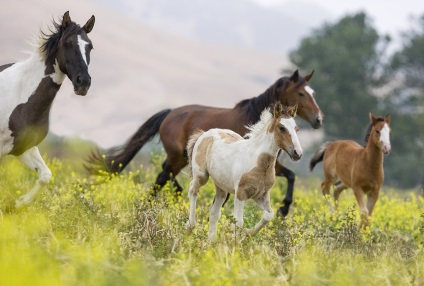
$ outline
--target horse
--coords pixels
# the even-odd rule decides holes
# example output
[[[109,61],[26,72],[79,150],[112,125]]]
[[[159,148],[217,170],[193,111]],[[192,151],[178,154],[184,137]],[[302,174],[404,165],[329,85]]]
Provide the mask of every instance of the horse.
[[[36,49],[32,52],[27,60],[0,66],[0,157],[7,155],[15,156],[26,165],[37,172],[39,177],[34,187],[26,194],[19,197],[15,202],[15,207],[19,209],[32,203],[35,199],[40,188],[48,184],[51,178],[52,174],[40,155],[37,145],[46,137],[49,127],[49,115],[52,103],[66,76],[72,81],[75,94],[85,96],[91,84],[91,78],[88,72],[88,65],[90,61],[90,52],[93,47],[91,42],[87,35],[94,28],[95,16],[91,17],[83,27],[72,21],[67,11],[59,23],[54,21],[50,36],[42,31],[38,39]]]
[[[284,107],[277,101],[272,114],[268,108],[262,111],[259,122],[252,126],[248,127],[249,133],[244,138],[232,130],[215,128],[204,131],[199,129],[192,134],[188,142],[187,149],[190,174],[192,178],[189,189],[190,210],[189,219],[186,225],[187,232],[191,232],[196,224],[196,204],[200,187],[206,184],[210,176],[213,180],[216,190],[214,201],[210,209],[210,220],[209,239],[215,242],[217,234],[217,223],[221,215],[221,208],[229,193],[234,194],[234,216],[238,230],[243,228],[243,209],[247,199],[253,199],[262,210],[262,219],[252,229],[242,229],[247,236],[256,235],[273,217],[274,213],[270,203],[270,196],[269,192],[275,181],[275,163],[280,150],[284,150],[292,160],[299,160],[302,156],[302,150],[296,133],[298,129],[293,118],[296,112],[296,107]]]
[[[370,122],[365,140],[366,144],[364,148],[355,141],[347,140],[340,140],[332,142],[326,142],[316,151],[310,161],[310,170],[312,171],[316,164],[323,161],[324,179],[321,185],[323,195],[328,198],[331,185],[334,185],[334,198],[336,209],[338,206],[338,200],[341,192],[348,188],[352,188],[361,212],[361,220],[360,229],[369,226],[369,218],[372,214],[376,203],[378,199],[380,189],[384,181],[383,154],[388,155],[391,150],[390,136],[391,132],[390,121],[390,114],[384,117],[378,117],[370,113]],[[365,194],[367,197],[367,202],[365,205]]]
[[[261,112],[277,100],[283,105],[290,106],[298,105],[298,115],[311,124],[313,128],[321,128],[323,117],[320,109],[315,100],[315,91],[309,86],[309,82],[313,75],[313,71],[304,77],[300,76],[297,70],[289,77],[280,78],[259,96],[243,100],[236,104],[234,108],[220,108],[198,105],[187,105],[172,110],[168,109],[163,110],[150,117],[123,146],[113,148],[105,152],[105,157],[97,149],[87,160],[86,167],[90,173],[97,174],[99,169],[112,173],[121,172],[133,158],[142,147],[158,133],[168,156],[162,166],[162,171],[157,177],[153,188],[155,192],[164,186],[168,180],[172,181],[176,189],[180,193],[182,188],[175,178],[187,164],[187,157],[186,146],[190,135],[197,129],[207,130],[213,128],[230,129],[242,136],[249,130],[245,126],[258,122]],[[279,214],[286,216],[293,198],[293,190],[295,175],[292,171],[281,165],[276,161],[276,176],[286,176],[288,182],[287,193],[283,202],[284,206],[279,209]]]

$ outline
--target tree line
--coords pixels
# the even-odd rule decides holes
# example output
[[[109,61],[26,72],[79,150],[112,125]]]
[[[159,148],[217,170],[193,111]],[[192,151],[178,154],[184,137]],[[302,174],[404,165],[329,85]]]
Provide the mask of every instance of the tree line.
[[[369,112],[382,116],[390,112],[392,131],[392,153],[385,158],[385,184],[401,188],[413,188],[424,184],[424,42],[424,15],[417,19],[409,30],[403,32],[401,48],[389,54],[388,49],[393,42],[388,35],[382,35],[374,28],[370,19],[364,11],[341,18],[337,23],[326,23],[301,40],[299,47],[289,54],[291,62],[305,71],[316,70],[312,84],[318,95],[318,101],[325,115],[323,128],[325,141],[344,139],[352,139],[364,144],[365,130],[369,123]]]

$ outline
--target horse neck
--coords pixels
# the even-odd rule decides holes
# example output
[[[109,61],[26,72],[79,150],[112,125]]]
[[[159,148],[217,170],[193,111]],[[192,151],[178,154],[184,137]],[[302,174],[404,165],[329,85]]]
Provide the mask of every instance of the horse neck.
[[[276,93],[274,85],[270,87],[264,92],[258,96],[251,98],[241,102],[242,103],[244,103],[242,107],[243,108],[245,108],[245,113],[249,115],[250,122],[254,124],[260,120],[260,116],[263,110],[269,107],[277,100],[278,100],[278,94]]]
[[[262,132],[255,137],[247,139],[251,142],[252,150],[255,150],[258,154],[267,153],[276,158],[280,149],[276,143],[273,134],[272,134],[268,132]]]
[[[21,108],[25,108],[26,112],[25,113],[34,118],[48,118],[48,113],[49,115],[51,105],[66,75],[60,70],[54,55],[46,57],[40,52],[34,52],[26,62],[22,63],[24,72],[27,76],[27,77],[20,79],[26,83],[23,84],[29,86],[26,92],[29,94],[22,94],[28,104],[24,104]]]
[[[377,170],[382,167],[383,162],[384,158],[382,151],[378,147],[372,140],[370,137],[369,140],[364,150],[367,161],[372,170]]]

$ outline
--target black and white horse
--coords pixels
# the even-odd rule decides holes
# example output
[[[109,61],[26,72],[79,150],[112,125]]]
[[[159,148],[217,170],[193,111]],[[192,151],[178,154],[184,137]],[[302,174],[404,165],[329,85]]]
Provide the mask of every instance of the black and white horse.
[[[37,145],[46,137],[49,127],[49,115],[52,103],[66,75],[72,82],[75,94],[80,95],[86,95],[91,83],[91,78],[88,72],[88,65],[90,61],[90,52],[93,47],[91,42],[87,35],[93,28],[96,19],[92,16],[83,27],[72,21],[67,11],[59,24],[54,21],[50,36],[41,32],[36,49],[27,60],[11,64],[0,66],[0,157],[10,154],[18,157],[24,164],[38,172],[39,177],[35,186],[26,194],[17,199],[15,203],[16,208],[24,207],[34,201],[41,186],[46,185],[50,180],[52,174],[40,155]]]

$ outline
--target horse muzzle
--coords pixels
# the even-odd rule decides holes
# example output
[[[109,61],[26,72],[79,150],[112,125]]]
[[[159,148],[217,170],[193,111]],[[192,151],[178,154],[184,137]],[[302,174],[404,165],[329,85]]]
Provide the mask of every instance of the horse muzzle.
[[[382,150],[385,155],[386,155],[390,154],[391,150],[391,146],[383,146]]]
[[[301,151],[297,151],[296,149],[292,149],[294,150],[289,154],[292,161],[296,161],[300,160],[303,154],[303,152]]]
[[[83,76],[80,75],[76,77],[76,78],[73,82],[74,89],[74,93],[77,95],[85,96],[87,93],[91,85],[91,78],[89,75]]]

